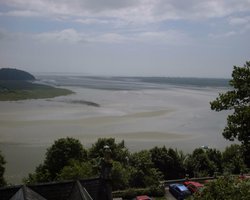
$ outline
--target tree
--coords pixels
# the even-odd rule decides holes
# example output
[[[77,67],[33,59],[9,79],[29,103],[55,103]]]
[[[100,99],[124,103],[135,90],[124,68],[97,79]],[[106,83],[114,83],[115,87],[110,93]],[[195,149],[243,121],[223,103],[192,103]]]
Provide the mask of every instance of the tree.
[[[65,166],[60,172],[57,176],[56,179],[59,180],[70,180],[77,179],[90,178],[96,176],[96,175],[94,172],[92,164],[89,162],[82,162],[74,160],[71,160],[69,164],[70,165]]]
[[[68,138],[63,138],[56,140],[52,146],[47,149],[46,155],[44,163],[38,166],[34,174],[29,174],[28,178],[24,180],[27,183],[34,183],[39,182],[52,181],[56,180],[57,176],[65,166],[70,165],[73,160],[77,161],[82,162],[87,160],[87,152],[83,147],[79,140],[72,138],[66,137]]]
[[[130,186],[135,187],[140,187],[159,186],[160,181],[163,177],[161,172],[155,168],[153,163],[151,159],[151,154],[148,150],[144,150],[139,152],[134,153],[131,157],[130,164],[132,168],[130,168],[131,171]]]
[[[129,179],[131,175],[129,168],[125,168],[120,162],[114,161],[113,163],[113,167],[111,176],[112,182],[112,189],[115,190],[120,190],[125,189],[129,187]]]
[[[1,150],[0,152],[0,187],[6,185],[6,182],[4,178],[5,167],[3,166],[7,163],[6,162],[2,154],[1,155]]]
[[[50,174],[48,170],[44,164],[41,164],[36,167],[35,173],[32,173],[28,174],[28,177],[23,179],[23,181],[25,184],[29,184],[45,182],[53,181],[53,179],[52,179]]]
[[[205,188],[199,193],[194,194],[193,198],[191,199],[196,200],[222,200],[220,199],[229,200],[246,200],[250,199],[250,180],[248,179],[242,180],[238,180],[240,179],[229,176],[225,176],[227,177],[221,177],[207,184]]]
[[[55,141],[53,145],[49,148],[47,150],[46,157],[44,163],[50,174],[52,178],[55,178],[57,174],[58,173],[62,170],[64,166],[68,165],[71,160],[83,161],[87,159],[87,152],[83,147],[79,140],[72,138],[66,137],[68,138],[62,138]]]
[[[214,164],[216,172],[222,173],[223,172],[222,159],[222,154],[219,150],[213,149],[207,149],[206,152],[207,155],[209,160]]]
[[[176,151],[178,150],[174,150],[171,148],[167,149],[165,146],[161,148],[157,147],[154,147],[154,148],[150,150],[152,159],[152,163],[153,162],[155,167],[164,175],[164,179],[172,179],[183,178],[185,175],[185,170],[184,166],[183,161],[185,158],[184,154],[181,152]]]
[[[235,65],[232,74],[232,79],[229,83],[232,88],[233,89],[224,93],[220,93],[218,97],[214,101],[210,102],[212,110],[218,111],[227,110],[234,110],[233,114],[229,115],[227,119],[227,125],[223,131],[223,135],[226,139],[231,140],[238,139],[242,144],[244,150],[245,160],[250,167],[250,63],[249,61],[242,67],[236,67]]]
[[[201,148],[198,148],[194,150],[192,154],[187,157],[186,162],[186,166],[187,172],[191,177],[195,176],[199,177],[206,176],[212,176],[216,171],[216,167],[215,163],[210,160],[207,153],[205,152],[207,151]]]
[[[89,158],[93,159],[97,159],[98,158],[103,157],[103,147],[106,145],[108,145],[111,150],[112,154],[111,156],[113,160],[121,162],[122,164],[126,164],[128,161],[129,156],[129,152],[125,145],[124,141],[117,143],[116,142],[114,138],[99,138],[96,143],[92,145],[92,146],[89,150]]]
[[[222,155],[223,159],[223,167],[225,172],[235,174],[239,174],[245,171],[246,169],[246,167],[244,163],[243,155],[241,150],[241,146],[236,144],[234,144],[226,148]]]
[[[25,71],[20,70],[11,68],[1,68],[0,71],[0,80],[35,80],[35,77],[29,73]]]

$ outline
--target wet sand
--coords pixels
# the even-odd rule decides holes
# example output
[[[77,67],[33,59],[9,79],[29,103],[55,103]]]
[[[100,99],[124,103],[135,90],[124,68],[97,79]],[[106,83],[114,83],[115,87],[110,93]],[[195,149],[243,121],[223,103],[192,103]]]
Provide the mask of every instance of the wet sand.
[[[209,107],[209,101],[213,100],[218,94],[217,90],[210,90],[202,91],[187,89],[161,90],[119,91],[113,91],[89,89],[77,88],[68,88],[74,90],[77,94],[46,100],[30,100],[14,102],[0,102],[0,149],[3,153],[7,161],[5,178],[12,183],[20,183],[21,179],[29,173],[33,172],[36,166],[43,161],[46,150],[56,139],[68,136],[78,138],[87,149],[89,147],[101,137],[114,137],[117,141],[124,140],[127,147],[132,151],[151,148],[155,146],[166,146],[180,149],[189,152],[202,145],[207,145],[215,148],[222,149],[229,144],[221,135],[226,119],[227,112],[218,113],[211,111]],[[98,103],[99,107],[74,103],[70,104],[69,102],[83,101]]]

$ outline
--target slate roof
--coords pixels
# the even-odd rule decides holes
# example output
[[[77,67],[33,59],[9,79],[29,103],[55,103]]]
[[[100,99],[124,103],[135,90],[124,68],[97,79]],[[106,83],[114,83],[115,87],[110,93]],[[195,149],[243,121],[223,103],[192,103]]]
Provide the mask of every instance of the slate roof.
[[[12,200],[46,200],[46,199],[35,192],[33,191],[29,188],[25,186],[23,186],[9,199]]]
[[[32,185],[26,185],[12,186],[0,188],[0,200],[98,200],[98,194],[100,183],[100,178],[94,178],[96,179],[91,179],[72,181],[56,182],[44,183]]]

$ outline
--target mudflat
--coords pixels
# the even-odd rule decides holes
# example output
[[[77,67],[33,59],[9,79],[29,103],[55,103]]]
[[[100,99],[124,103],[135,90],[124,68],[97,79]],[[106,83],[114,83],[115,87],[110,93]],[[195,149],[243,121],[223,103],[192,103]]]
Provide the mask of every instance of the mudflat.
[[[119,141],[124,140],[127,147],[132,151],[136,151],[164,145],[189,152],[202,145],[207,145],[215,148],[222,149],[229,143],[220,135],[225,124],[227,113],[217,113],[210,111],[209,102],[217,96],[218,90],[211,90],[199,91],[190,89],[158,90],[123,91],[90,89],[75,87],[68,88],[76,93],[68,96],[57,97],[52,99],[29,100],[9,102],[0,102],[0,149],[3,153],[7,161],[6,168],[6,179],[12,183],[20,183],[22,178],[36,169],[34,168],[43,161],[46,150],[56,139],[64,137],[73,137],[79,139],[86,148],[90,147],[99,138],[108,137],[112,137]],[[94,103],[92,104],[83,104],[84,101]],[[96,104],[100,106],[91,106]]]

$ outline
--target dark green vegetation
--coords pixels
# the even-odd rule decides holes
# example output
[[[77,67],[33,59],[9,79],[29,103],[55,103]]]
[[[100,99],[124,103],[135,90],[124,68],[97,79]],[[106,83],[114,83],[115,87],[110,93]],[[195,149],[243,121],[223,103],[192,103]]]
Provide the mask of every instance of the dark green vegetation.
[[[236,67],[235,65],[232,74],[232,80],[230,80],[230,85],[232,86],[232,90],[227,92],[223,94],[219,94],[219,97],[215,101],[211,102],[211,109],[216,111],[229,110],[233,110],[233,114],[229,115],[227,119],[227,125],[223,131],[223,135],[226,139],[231,140],[236,139],[242,143],[242,150],[244,154],[245,158],[247,162],[247,166],[250,167],[250,62],[246,62],[245,67]]]
[[[4,158],[1,153],[1,150],[0,152],[0,187],[6,185],[6,182],[3,176],[4,175],[5,167],[4,166],[6,162]]]
[[[55,88],[51,86],[33,83],[27,80],[32,80],[36,79],[30,74],[26,72],[14,69],[5,69],[5,68],[0,70],[0,101],[12,101],[28,99],[32,99],[51,98],[64,95],[72,94],[73,92],[67,89]]]
[[[250,198],[250,179],[239,179],[238,177],[228,176],[224,176],[226,177],[221,177],[214,181],[212,181],[206,185],[206,186],[202,192],[198,194],[194,195],[193,200],[222,200],[220,199],[229,200],[249,200]]]
[[[59,96],[68,95],[74,93],[71,91],[66,89],[56,88],[47,85],[37,84],[29,82],[23,81],[4,81],[0,80],[0,101],[12,101],[30,99],[34,99],[51,98]]]
[[[9,68],[4,68],[0,69],[0,80],[35,80],[35,77],[29,73],[21,70]]]
[[[228,147],[222,152],[215,149],[209,149],[197,148],[189,155],[175,149],[163,147],[155,147],[149,150],[144,150],[133,153],[129,152],[123,141],[117,143],[114,138],[101,138],[88,149],[83,147],[79,140],[72,138],[62,138],[55,141],[53,145],[47,149],[44,162],[37,167],[34,173],[30,174],[24,179],[24,183],[29,184],[45,182],[81,179],[99,177],[99,164],[104,154],[103,149],[104,145],[109,145],[112,152],[113,167],[111,176],[114,194],[114,197],[118,197],[131,198],[137,195],[144,194],[151,196],[164,196],[165,191],[160,182],[167,179],[184,179],[187,175],[190,177],[198,177],[231,174],[237,174],[247,172],[244,158],[240,145],[234,144]],[[214,199],[208,197],[211,190],[213,190],[212,196],[216,192],[231,190],[231,186],[227,185],[222,185],[220,178],[217,185],[217,181],[211,183],[211,187],[216,187],[217,189],[208,189],[204,190],[207,199]],[[0,155],[0,169],[2,185],[6,185],[3,176],[5,160]],[[245,182],[240,185],[236,182],[233,187],[239,188],[244,192],[249,185],[249,181],[246,185]]]
[[[164,193],[160,186],[160,180],[184,178],[189,173],[189,177],[212,176],[215,174],[238,174],[246,171],[246,167],[243,155],[239,150],[241,146],[235,144],[229,147],[223,152],[213,149],[196,148],[191,154],[185,154],[172,148],[160,147],[155,147],[149,150],[144,150],[133,153],[129,152],[123,141],[117,143],[114,138],[101,138],[88,149],[85,149],[77,139],[71,138],[63,138],[54,142],[52,146],[48,148],[44,162],[36,168],[35,172],[31,174],[25,179],[25,183],[32,183],[67,180],[85,178],[92,178],[99,175],[98,164],[103,156],[103,147],[108,144],[112,152],[113,165],[112,174],[113,191],[122,190],[129,190],[122,195],[130,195],[130,192],[136,193],[138,188],[145,188],[149,194],[159,194],[163,195]],[[130,188],[137,188],[135,191]]]
[[[99,176],[99,165],[100,161],[103,156],[103,147],[108,144],[112,152],[113,165],[112,174],[112,180],[113,190],[120,190],[127,189],[131,187],[138,188],[150,188],[149,191],[153,190],[164,195],[163,189],[159,190],[160,181],[163,178],[161,173],[153,164],[150,151],[145,150],[131,154],[125,146],[123,141],[118,143],[116,143],[114,138],[104,138],[100,139],[89,149],[84,149],[80,142],[73,138],[63,138],[54,142],[52,146],[48,148],[44,162],[37,167],[35,173],[31,174],[25,179],[25,183],[32,183],[74,179],[89,178]]]

